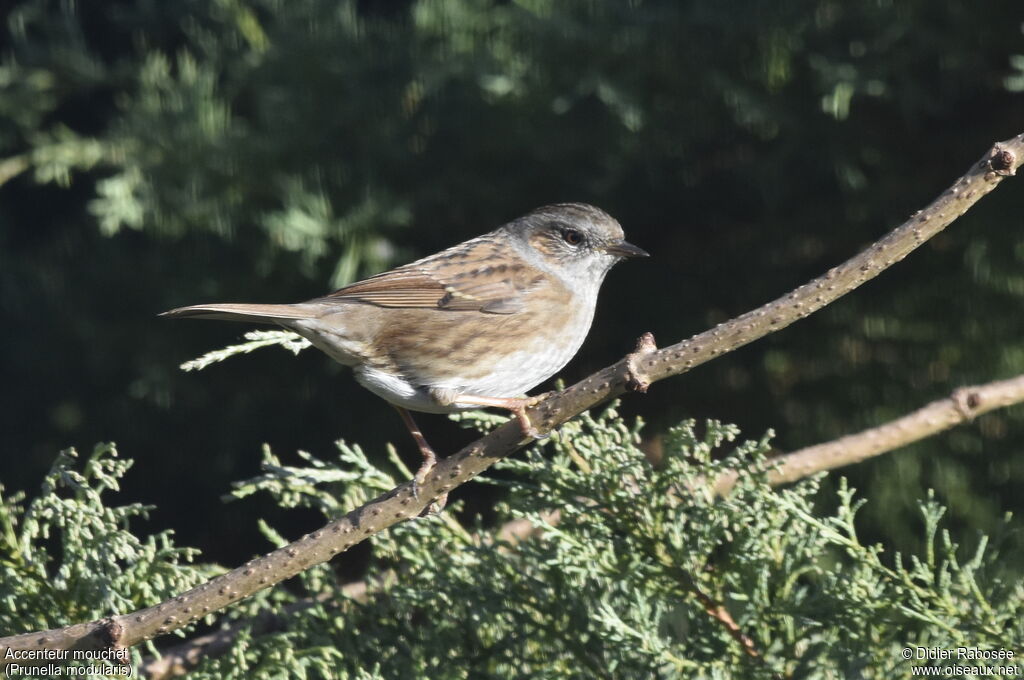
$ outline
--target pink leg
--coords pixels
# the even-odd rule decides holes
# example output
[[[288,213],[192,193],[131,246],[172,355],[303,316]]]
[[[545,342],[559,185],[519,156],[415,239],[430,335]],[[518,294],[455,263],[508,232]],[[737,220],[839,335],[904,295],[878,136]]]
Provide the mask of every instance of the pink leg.
[[[427,476],[437,463],[437,456],[428,443],[408,410],[395,406],[407,428],[415,441],[423,457],[423,462],[413,477],[412,493],[417,498],[419,488],[424,482]],[[437,511],[444,507],[447,499],[447,493],[436,499]]]
[[[469,405],[502,408],[511,411],[517,419],[524,436],[534,439],[539,439],[543,438],[533,426],[525,410],[538,403],[544,398],[543,396],[522,398],[503,398],[469,395],[458,395],[453,399],[452,403],[460,405]]]
[[[424,461],[417,472],[415,477],[421,484],[425,477],[436,464],[437,458],[435,453],[428,443],[417,425],[413,419],[409,411],[401,407],[395,406],[403,421],[417,445],[424,459]]]

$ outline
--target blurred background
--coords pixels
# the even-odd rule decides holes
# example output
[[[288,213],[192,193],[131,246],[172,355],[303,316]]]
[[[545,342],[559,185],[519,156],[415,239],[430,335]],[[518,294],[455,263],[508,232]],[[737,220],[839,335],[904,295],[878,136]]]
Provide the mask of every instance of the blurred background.
[[[561,376],[570,383],[620,358],[645,330],[667,345],[778,296],[845,259],[936,197],[995,141],[1024,131],[1024,8],[1018,0],[785,1],[647,0],[588,2],[469,0],[184,0],[24,1],[0,3],[0,478],[7,490],[35,490],[59,449],[113,440],[136,463],[118,499],[156,504],[148,529],[173,527],[181,543],[201,547],[207,558],[233,565],[269,547],[255,526],[260,515],[292,537],[316,524],[314,517],[280,511],[258,498],[223,505],[231,481],[256,475],[263,442],[290,463],[297,448],[331,457],[336,438],[358,442],[380,460],[389,440],[415,465],[417,453],[392,408],[359,388],[344,369],[312,349],[296,357],[274,347],[190,374],[177,369],[181,362],[240,340],[245,325],[159,320],[155,314],[180,305],[212,301],[295,302],[472,237],[547,202],[586,201],[610,211],[652,258],[616,267],[605,284],[591,336]],[[643,416],[650,438],[682,419],[712,417],[739,424],[751,439],[774,427],[780,451],[817,443],[896,417],[964,385],[1024,373],[1024,190],[1011,179],[941,235],[876,280],[803,322],[623,402],[623,413]],[[1016,407],[844,472],[870,501],[860,516],[866,536],[911,550],[920,531],[916,500],[935,487],[953,529],[969,536],[1024,505],[1024,410]],[[439,452],[452,452],[474,437],[440,416],[421,416],[421,426]],[[471,511],[487,513],[494,487],[474,485],[460,491]]]

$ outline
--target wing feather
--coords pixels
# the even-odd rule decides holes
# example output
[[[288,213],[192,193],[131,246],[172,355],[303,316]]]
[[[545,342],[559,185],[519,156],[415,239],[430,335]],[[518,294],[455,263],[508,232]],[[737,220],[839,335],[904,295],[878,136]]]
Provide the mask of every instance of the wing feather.
[[[430,308],[454,311],[476,311],[499,314],[514,314],[525,307],[524,296],[542,282],[543,275],[533,267],[525,263],[504,238],[494,232],[464,243],[413,263],[347,286],[328,295],[323,300],[347,300],[384,307],[409,308]]]

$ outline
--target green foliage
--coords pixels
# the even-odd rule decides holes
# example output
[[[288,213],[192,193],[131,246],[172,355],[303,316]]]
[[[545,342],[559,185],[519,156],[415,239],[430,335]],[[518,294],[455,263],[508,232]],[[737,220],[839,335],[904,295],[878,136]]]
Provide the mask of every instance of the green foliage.
[[[119,459],[113,445],[98,445],[83,462],[72,448],[61,453],[44,480],[39,495],[26,504],[24,494],[16,494],[0,503],[0,629],[6,634],[43,630],[87,621],[140,608],[173,596],[221,572],[216,567],[190,565],[198,551],[175,546],[169,530],[141,539],[132,532],[128,524],[145,518],[151,508],[138,504],[108,506],[103,495],[120,490],[120,480],[131,466],[131,461]]]
[[[637,447],[639,425],[628,426],[611,406],[596,418],[586,415],[563,426],[548,445],[531,449],[524,459],[498,463],[511,494],[498,508],[498,523],[525,519],[533,527],[529,536],[511,540],[498,529],[456,521],[457,506],[438,516],[407,522],[371,539],[375,550],[364,597],[349,599],[323,566],[305,573],[299,581],[313,605],[288,614],[283,632],[241,636],[230,655],[205,661],[191,678],[364,677],[739,678],[886,678],[910,674],[901,650],[908,647],[1020,649],[1024,636],[1024,585],[1006,576],[1000,547],[982,539],[968,556],[938,524],[944,510],[931,499],[921,505],[926,553],[908,557],[860,542],[854,521],[862,500],[842,484],[835,513],[822,515],[813,508],[820,487],[813,479],[783,490],[770,489],[763,477],[768,440],[737,442],[738,429],[709,420],[701,429],[690,421],[670,430],[661,460],[654,466]],[[371,465],[359,448],[342,444],[336,461],[322,461],[303,453],[306,467],[287,467],[266,450],[263,475],[236,488],[236,497],[267,490],[285,507],[307,506],[333,518],[393,485],[396,479]],[[727,499],[715,499],[706,481],[729,470],[739,472],[738,485]],[[733,622],[756,650],[755,658],[728,628]],[[493,415],[461,416],[485,429],[493,425]],[[730,616],[713,615],[721,605]]]
[[[211,365],[240,354],[246,354],[265,347],[277,345],[282,347],[295,354],[310,346],[309,341],[302,338],[292,331],[249,331],[244,334],[245,343],[229,346],[208,352],[202,356],[182,363],[180,367],[183,371],[192,371],[201,370]]]
[[[502,479],[481,480],[511,490],[497,510],[497,526],[459,522],[457,504],[439,515],[409,521],[372,538],[373,556],[362,595],[350,596],[326,564],[307,570],[288,588],[276,588],[236,605],[221,616],[222,623],[253,621],[263,612],[275,612],[281,627],[269,633],[243,628],[229,653],[206,661],[189,676],[202,679],[434,677],[669,678],[886,678],[910,672],[901,652],[905,647],[1024,649],[1024,586],[1004,567],[1010,543],[982,538],[968,554],[939,526],[944,510],[930,498],[921,505],[926,551],[909,557],[860,542],[855,520],[863,501],[842,483],[834,514],[814,509],[820,486],[812,479],[780,491],[765,484],[767,439],[739,442],[737,428],[710,420],[699,428],[690,420],[670,430],[656,465],[638,448],[640,423],[628,426],[612,405],[595,418],[587,414],[561,427],[548,444],[498,464]],[[13,632],[67,625],[154,604],[222,571],[219,567],[188,565],[195,552],[175,547],[165,531],[142,541],[126,525],[147,512],[141,505],[104,506],[103,494],[117,490],[130,462],[118,459],[112,446],[99,446],[83,464],[73,451],[62,452],[35,499],[6,498],[0,508],[0,628]],[[285,508],[307,507],[334,518],[397,484],[393,475],[372,465],[360,448],[339,442],[339,456],[327,462],[303,452],[304,467],[286,466],[266,448],[262,476],[236,485],[235,499],[267,491]],[[732,470],[739,474],[735,489],[726,499],[714,498],[707,481]],[[460,420],[486,431],[502,420],[491,414],[461,414]],[[261,519],[262,531],[275,547],[287,542]],[[530,532],[504,533],[512,521],[529,523]],[[409,475],[392,452],[400,476]]]

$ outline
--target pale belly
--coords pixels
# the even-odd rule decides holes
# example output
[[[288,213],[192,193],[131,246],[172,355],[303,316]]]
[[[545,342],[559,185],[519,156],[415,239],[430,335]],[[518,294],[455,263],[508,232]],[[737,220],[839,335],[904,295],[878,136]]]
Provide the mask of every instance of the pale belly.
[[[571,360],[582,344],[589,330],[592,313],[576,313],[577,318],[567,323],[557,341],[548,339],[532,341],[527,346],[499,357],[491,356],[492,364],[486,372],[477,371],[472,377],[454,375],[445,377],[408,375],[379,369],[366,364],[353,366],[356,380],[365,388],[392,404],[411,410],[430,413],[447,413],[479,407],[475,406],[441,405],[431,394],[431,390],[441,390],[451,394],[493,397],[516,397],[524,395],[531,389],[553,376]]]
[[[589,331],[594,310],[575,305],[566,308],[565,315],[555,321],[559,327],[556,333],[537,333],[532,330],[537,321],[512,317],[496,318],[495,332],[514,335],[516,330],[528,330],[517,338],[511,351],[490,351],[486,357],[487,365],[465,359],[489,344],[478,334],[456,343],[464,334],[447,324],[431,326],[432,316],[425,315],[423,324],[390,339],[391,354],[383,360],[369,360],[367,342],[374,342],[375,332],[356,333],[350,324],[340,323],[336,320],[314,318],[281,324],[305,336],[317,347],[342,364],[352,367],[356,380],[366,389],[392,404],[410,410],[431,413],[447,413],[477,407],[453,405],[448,398],[443,405],[431,394],[440,391],[449,396],[467,395],[499,398],[521,396],[554,375],[569,362],[579,349]],[[441,350],[437,361],[425,361],[422,354]],[[379,321],[383,326],[388,326],[386,316]],[[450,355],[454,361],[445,362],[444,354]]]

